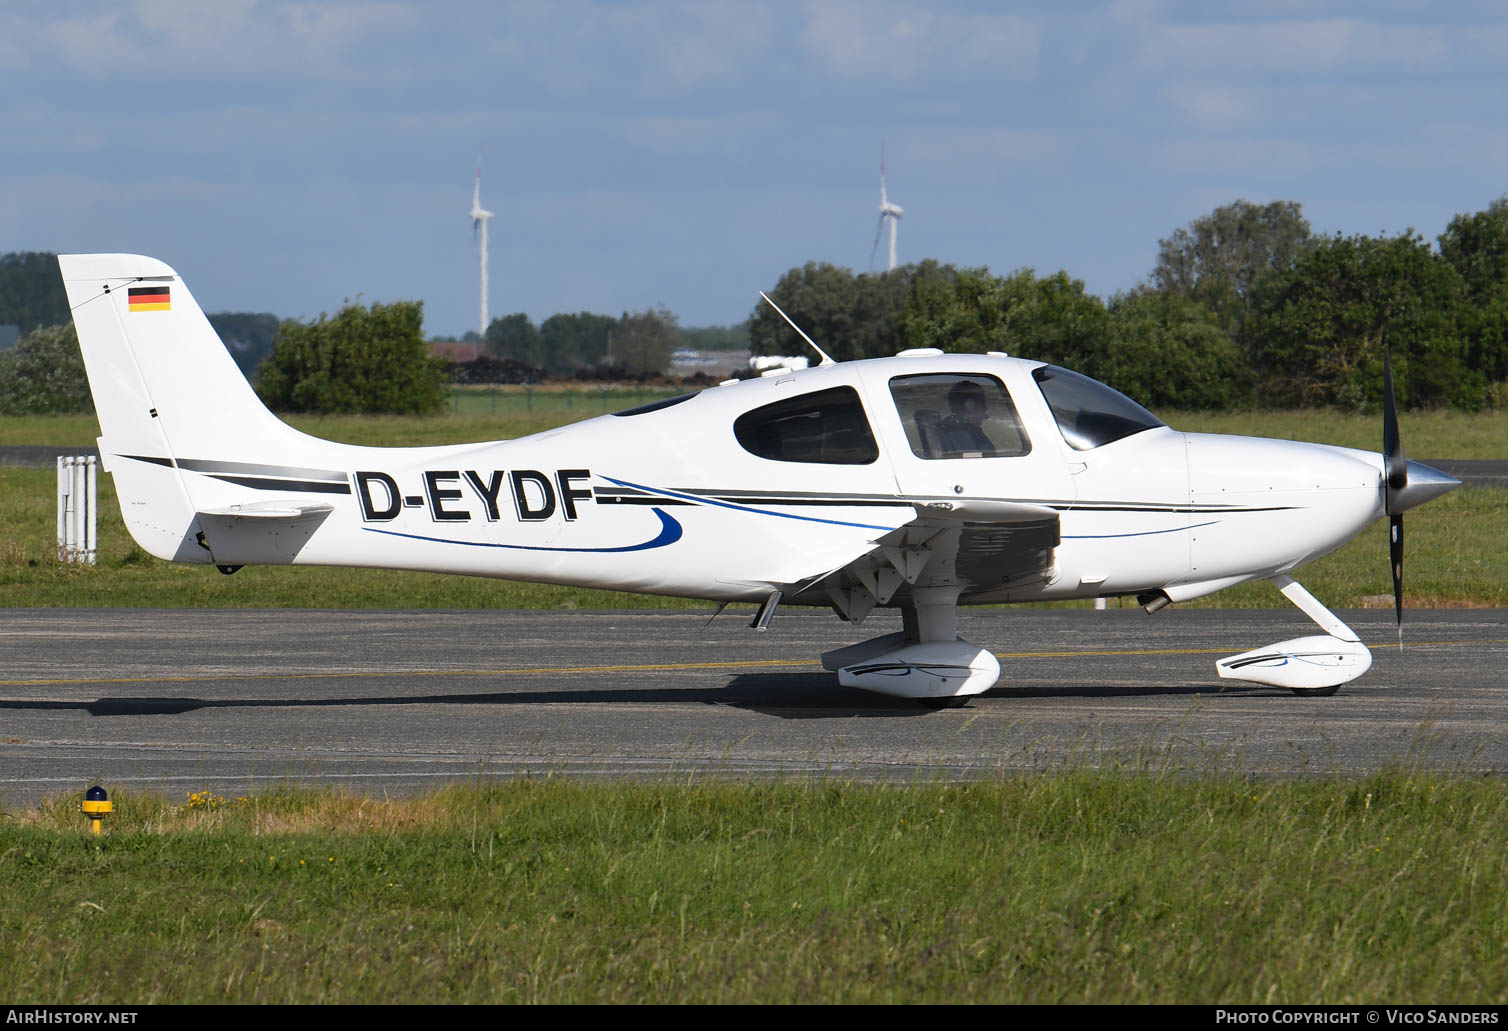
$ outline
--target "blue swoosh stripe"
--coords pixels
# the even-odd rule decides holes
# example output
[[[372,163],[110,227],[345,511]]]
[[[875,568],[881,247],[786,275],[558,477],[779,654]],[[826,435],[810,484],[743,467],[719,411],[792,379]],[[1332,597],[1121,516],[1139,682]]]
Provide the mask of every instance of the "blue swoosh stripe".
[[[686,494],[664,489],[641,485],[604,476],[603,478],[617,485],[646,491],[671,498],[682,499],[703,505],[726,508],[745,513],[760,514],[793,520],[859,528],[890,531],[898,527],[893,526],[866,524],[804,516],[718,501],[695,495]],[[907,502],[897,500],[896,507],[909,507]]]
[[[661,520],[661,530],[656,537],[644,543],[614,547],[580,548],[514,545],[486,542],[447,539],[380,529],[369,527],[364,528],[369,532],[422,541],[477,547],[544,552],[577,553],[619,553],[653,549],[668,546],[678,541],[683,536],[683,529],[680,523],[658,508],[651,509]]]
[[[1063,535],[1062,539],[1066,540],[1073,539],[1108,539],[1156,535],[1195,529],[1217,524],[1218,520],[1184,527],[1176,527],[1164,530],[1117,534],[1099,535]]]

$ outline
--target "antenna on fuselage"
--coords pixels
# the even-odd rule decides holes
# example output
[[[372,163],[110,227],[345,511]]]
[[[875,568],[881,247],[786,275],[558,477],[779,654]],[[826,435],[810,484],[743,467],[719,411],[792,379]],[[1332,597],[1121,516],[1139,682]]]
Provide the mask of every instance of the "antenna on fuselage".
[[[833,365],[837,363],[825,352],[764,292],[760,290],[760,295],[817,353],[821,358],[819,366]]]

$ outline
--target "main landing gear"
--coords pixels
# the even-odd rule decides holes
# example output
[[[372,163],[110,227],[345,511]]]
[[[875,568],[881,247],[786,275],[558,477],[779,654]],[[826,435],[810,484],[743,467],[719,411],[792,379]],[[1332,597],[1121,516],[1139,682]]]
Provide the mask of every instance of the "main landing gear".
[[[999,678],[999,662],[991,652],[959,637],[956,631],[957,585],[913,588],[910,601],[902,607],[904,630],[822,654],[823,667],[838,672],[840,684],[895,696],[916,699],[934,708],[964,705],[968,697],[987,691]]]

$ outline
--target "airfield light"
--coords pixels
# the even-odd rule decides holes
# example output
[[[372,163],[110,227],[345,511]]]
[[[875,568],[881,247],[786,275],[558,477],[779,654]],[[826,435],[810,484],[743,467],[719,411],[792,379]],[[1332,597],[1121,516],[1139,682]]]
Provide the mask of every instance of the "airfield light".
[[[113,811],[113,805],[108,799],[107,792],[100,785],[95,785],[87,789],[80,810],[91,820],[91,830],[94,835],[102,835],[102,825],[104,817]]]

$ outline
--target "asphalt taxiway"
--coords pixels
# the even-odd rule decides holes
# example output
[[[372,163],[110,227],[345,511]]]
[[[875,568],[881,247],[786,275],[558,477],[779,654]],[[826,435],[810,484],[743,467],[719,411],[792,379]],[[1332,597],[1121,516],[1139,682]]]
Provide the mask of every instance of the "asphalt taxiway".
[[[1317,631],[1297,610],[1029,610],[964,611],[959,632],[1001,655],[1001,683],[963,708],[939,711],[842,687],[817,663],[820,651],[899,628],[895,615],[881,612],[856,629],[823,612],[786,608],[764,634],[746,629],[750,611],[730,610],[708,624],[708,612],[8,610],[0,620],[0,809],[14,810],[94,782],[179,796],[206,789],[227,796],[281,784],[336,785],[366,794],[403,793],[451,781],[508,776],[974,778],[1076,765],[1132,764],[1179,770],[1235,770],[1260,776],[1360,774],[1395,765],[1462,773],[1508,772],[1508,610],[1410,611],[1401,654],[1390,609],[1339,613],[1374,650],[1373,670],[1331,698],[1299,698],[1285,690],[1220,681],[1215,658]]]

